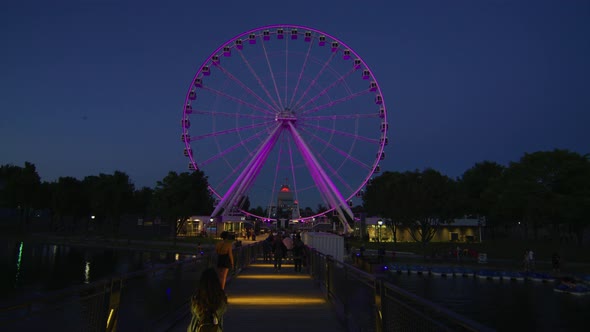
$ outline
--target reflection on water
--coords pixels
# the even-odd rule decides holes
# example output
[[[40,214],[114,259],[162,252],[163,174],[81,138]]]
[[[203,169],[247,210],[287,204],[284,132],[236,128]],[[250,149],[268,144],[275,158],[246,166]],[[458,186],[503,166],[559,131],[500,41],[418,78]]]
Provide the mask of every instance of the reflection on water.
[[[590,296],[579,297],[553,291],[553,284],[532,282],[498,281],[485,280],[476,278],[451,277],[447,278],[393,273],[389,275],[390,281],[396,285],[492,328],[502,331],[514,330],[525,331],[575,331],[587,324],[586,316],[580,313],[590,313]]]
[[[84,283],[86,284],[90,283],[90,266],[91,262],[90,261],[86,261],[85,270],[85,276]]]
[[[150,268],[158,264],[168,264],[180,259],[185,259],[184,255],[170,253],[117,250],[105,248],[70,247],[66,246],[35,244],[3,239],[0,243],[0,263],[0,301],[12,301],[24,295],[39,294],[48,291],[66,288],[74,285],[85,284],[113,276]]]
[[[22,255],[24,243],[20,241],[19,246],[17,260],[16,268],[15,283],[14,282],[15,285],[18,284],[19,277],[21,269]]]

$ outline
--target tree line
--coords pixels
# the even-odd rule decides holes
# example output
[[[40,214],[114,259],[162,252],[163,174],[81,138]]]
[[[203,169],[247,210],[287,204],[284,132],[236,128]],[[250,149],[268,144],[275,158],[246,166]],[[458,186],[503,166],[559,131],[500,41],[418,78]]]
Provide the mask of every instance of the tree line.
[[[582,244],[584,231],[590,224],[590,156],[557,149],[552,151],[543,151],[525,154],[517,162],[510,162],[508,166],[503,166],[495,162],[485,161],[477,163],[456,179],[452,179],[433,169],[418,170],[403,172],[386,172],[372,180],[363,196],[364,208],[369,215],[382,216],[394,231],[400,226],[406,226],[414,240],[424,243],[430,241],[440,224],[448,223],[455,218],[467,215],[475,216],[486,221],[487,226],[498,227],[504,226],[511,227],[518,224],[525,229],[524,234],[528,234],[530,229],[536,240],[540,229],[551,229],[554,237],[558,237],[562,229],[577,236],[578,243]]]
[[[465,215],[473,215],[486,219],[487,224],[495,226],[510,225],[519,222],[536,236],[538,230],[545,227],[566,228],[578,236],[578,243],[582,242],[583,231],[590,223],[590,157],[566,150],[555,150],[528,153],[506,166],[490,161],[478,162],[455,180],[431,168],[404,172],[386,171],[369,183],[363,195],[363,206],[354,206],[353,211],[381,217],[395,231],[398,226],[406,226],[415,240],[426,243],[431,239],[439,225]],[[126,173],[117,171],[112,174],[91,175],[79,180],[73,177],[61,177],[52,182],[41,181],[34,164],[26,162],[23,167],[8,164],[0,167],[0,207],[17,210],[21,227],[25,230],[38,210],[49,210],[52,230],[65,231],[74,226],[86,228],[92,214],[100,232],[107,234],[118,234],[121,218],[126,215],[148,218],[158,217],[172,225],[176,225],[175,235],[183,224],[174,222],[195,215],[209,215],[213,210],[215,201],[208,189],[207,177],[201,170],[181,173],[170,172],[152,188],[146,187],[137,189]],[[257,215],[267,215],[261,206],[251,209],[248,197],[244,197],[242,208]],[[315,212],[308,206],[300,211],[302,216],[311,215]],[[326,207],[319,204],[316,213],[327,211]]]

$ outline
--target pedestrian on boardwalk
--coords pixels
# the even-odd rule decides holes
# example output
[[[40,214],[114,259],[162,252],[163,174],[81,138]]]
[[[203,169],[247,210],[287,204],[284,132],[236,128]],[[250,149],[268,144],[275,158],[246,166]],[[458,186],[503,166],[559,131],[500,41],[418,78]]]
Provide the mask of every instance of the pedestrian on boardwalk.
[[[286,248],[286,252],[285,253],[284,258],[290,258],[292,255],[293,243],[293,239],[290,234],[285,234],[283,238],[283,242]]]
[[[523,260],[523,268],[525,272],[529,272],[529,249],[525,250]]]
[[[272,250],[274,237],[273,237],[271,233],[263,242],[262,240],[263,254],[263,258],[264,262],[271,262],[271,252]]]
[[[217,256],[217,269],[222,289],[225,289],[226,280],[228,275],[229,269],[233,269],[234,265],[233,250],[232,240],[228,239],[229,235],[228,231],[223,231],[220,236],[222,240],[216,244],[215,248]]]
[[[186,332],[197,332],[205,329],[208,331],[222,331],[223,327],[223,316],[227,308],[227,297],[222,287],[216,271],[212,268],[206,268],[201,275],[196,292],[191,298],[190,310],[192,315],[190,323]]]
[[[274,259],[274,268],[275,272],[280,272],[282,265],[282,261],[286,254],[287,250],[283,242],[282,236],[279,233],[275,238],[273,245]]]
[[[560,271],[560,267],[561,263],[559,254],[556,252],[554,252],[552,258],[552,263],[553,271],[557,273],[561,272]]]
[[[378,249],[378,263],[380,264],[384,263],[385,249],[385,247],[381,244]]]
[[[528,260],[529,268],[532,272],[533,271],[535,266],[534,259],[534,254],[533,250],[529,250],[528,255]]]
[[[293,243],[293,247],[292,251],[294,264],[294,269],[296,273],[301,272],[302,272],[302,261],[304,254],[305,247],[300,237],[296,237]]]

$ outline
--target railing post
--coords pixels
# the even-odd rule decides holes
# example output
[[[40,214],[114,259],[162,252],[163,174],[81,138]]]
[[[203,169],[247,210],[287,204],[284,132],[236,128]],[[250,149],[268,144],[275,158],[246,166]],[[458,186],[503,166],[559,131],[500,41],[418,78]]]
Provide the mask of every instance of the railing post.
[[[383,323],[384,322],[383,315],[383,306],[384,288],[383,281],[379,278],[375,278],[375,314],[376,332],[381,332],[386,331],[385,327]]]
[[[326,293],[327,291],[329,297],[331,298],[332,296],[332,291],[331,287],[332,287],[331,279],[331,275],[333,268],[332,269],[333,260],[332,256],[328,255],[326,255],[325,268],[326,269],[325,274],[325,281]]]
[[[121,279],[116,280],[112,279],[110,284],[109,303],[107,314],[106,327],[105,332],[113,332],[117,330],[118,313],[120,302],[121,292],[123,285],[123,280]]]

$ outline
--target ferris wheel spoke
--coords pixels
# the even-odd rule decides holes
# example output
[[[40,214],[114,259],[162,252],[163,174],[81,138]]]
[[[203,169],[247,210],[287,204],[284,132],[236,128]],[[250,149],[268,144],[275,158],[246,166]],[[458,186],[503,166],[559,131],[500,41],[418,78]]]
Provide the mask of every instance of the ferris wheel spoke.
[[[295,167],[293,159],[293,153],[291,144],[291,140],[288,140],[288,149],[290,162],[291,166],[291,170],[293,182],[293,187],[295,195],[295,199],[298,203],[299,202],[296,177],[295,171]]]
[[[311,137],[313,137],[321,142],[331,149],[344,157],[349,160],[366,169],[366,170],[370,170],[371,166],[368,165],[357,159],[353,157],[348,153],[335,146],[329,142],[318,136],[307,130],[303,129],[301,129],[309,135],[306,136]]]
[[[280,111],[284,110],[284,106],[282,104],[281,100],[276,81],[272,67],[270,61],[268,57],[268,54],[266,50],[265,44],[263,41],[262,45],[270,74],[271,76],[277,97],[277,101],[280,106]]]
[[[310,124],[306,124],[305,127],[313,128],[316,129],[333,134],[336,134],[342,136],[349,137],[363,141],[377,144],[378,142],[379,144],[379,139],[376,139],[362,136],[354,134],[349,132],[332,129],[320,126]]]
[[[291,101],[288,103],[289,107],[289,108],[293,109],[293,102],[295,98],[304,72],[309,58],[310,52],[314,43],[310,42],[307,51],[301,70],[299,73],[298,79],[291,97]]]
[[[259,147],[259,148],[248,164],[234,182],[228,190],[214,210],[212,215],[214,216],[218,214],[223,207],[224,213],[228,212],[235,204],[237,199],[240,198],[251,185],[259,173],[269,154],[276,142],[281,131],[281,126],[277,125],[273,130],[268,137]]]
[[[327,175],[299,133],[291,122],[289,122],[289,130],[290,130],[295,143],[311,171],[316,174],[317,183],[323,187],[325,191],[326,198],[330,201],[333,208],[340,209],[339,212],[344,219],[343,210],[353,219],[353,214],[343,196]],[[341,220],[345,225],[346,229],[351,227],[346,223],[346,219]]]
[[[288,91],[288,71],[289,73],[288,66],[288,42],[289,38],[287,38],[285,42],[285,86],[284,101],[283,105],[287,106],[288,105],[287,101]]]
[[[340,77],[339,79],[333,82],[323,90],[322,91],[299,107],[297,108],[304,109],[308,104],[312,103],[316,100],[324,95],[330,90],[340,83],[341,83],[353,73],[357,70],[354,68],[348,72]]]
[[[267,107],[272,110],[274,108],[271,105],[259,96],[256,93],[240,80],[237,78],[226,69],[218,63],[214,65],[219,69],[228,77],[233,81],[235,82],[243,89],[249,94],[251,95],[261,103],[263,104]],[[266,111],[266,113],[270,114],[274,113],[270,111]]]
[[[313,86],[315,86],[317,80],[323,73],[325,69],[329,67],[329,65],[334,58],[337,53],[338,52],[333,52],[332,54],[326,62],[318,72],[311,82],[307,87],[303,94],[301,95],[293,107],[293,109],[298,109],[299,105],[302,101],[307,95],[307,94]]]
[[[243,61],[249,70],[250,72],[254,77],[259,85],[265,93],[266,94],[268,98],[274,106],[275,111],[279,111],[281,110],[280,106],[279,106],[271,95],[271,94],[268,90],[265,85],[255,71],[247,59],[244,55],[240,49],[239,53]]]
[[[214,136],[218,136],[237,132],[249,129],[259,128],[260,127],[267,126],[270,124],[275,122],[274,119],[273,121],[269,121],[255,124],[251,125],[234,128],[210,133],[193,137],[190,138],[190,141],[197,141],[206,138]]]
[[[199,114],[204,115],[219,116],[231,118],[237,118],[260,119],[264,119],[269,120],[274,119],[274,114],[271,118],[271,116],[256,115],[250,114],[237,113],[227,112],[223,112],[207,110],[197,110],[193,109],[192,114]]]
[[[303,115],[315,112],[317,112],[324,109],[332,107],[336,105],[340,104],[371,92],[371,91],[372,90],[368,89],[367,90],[363,90],[350,95],[330,102],[304,111],[300,112],[300,115],[304,116]]]
[[[257,110],[262,112],[266,114],[272,114],[272,113],[265,109],[253,104],[247,102],[239,98],[230,95],[218,90],[208,87],[203,87],[203,89],[211,92],[215,94],[230,100],[248,107],[254,110]]]
[[[265,131],[258,131],[256,134],[249,137],[233,145],[222,151],[221,151],[212,157],[202,162],[201,164],[203,167],[221,158],[234,151],[238,148],[255,139],[267,134],[267,132]]]
[[[378,118],[380,117],[378,113],[368,113],[366,114],[345,114],[333,115],[315,116],[311,116],[299,117],[298,119],[306,121],[309,120],[313,121],[322,120],[339,120],[350,119],[373,118]]]
[[[270,200],[267,206],[268,206],[268,218],[270,218],[271,214],[271,208],[274,200],[276,196],[277,182],[277,180],[281,163],[282,146],[280,146],[279,149],[277,156],[277,160],[275,164],[275,169],[272,188],[272,193],[270,197]]]
[[[329,162],[325,159],[321,153],[316,153],[316,154],[319,158],[319,159],[325,167],[329,169],[329,170],[333,176],[334,177],[339,180],[340,183],[344,186],[351,192],[355,191],[354,190],[348,183],[339,173],[338,170],[333,168]]]

